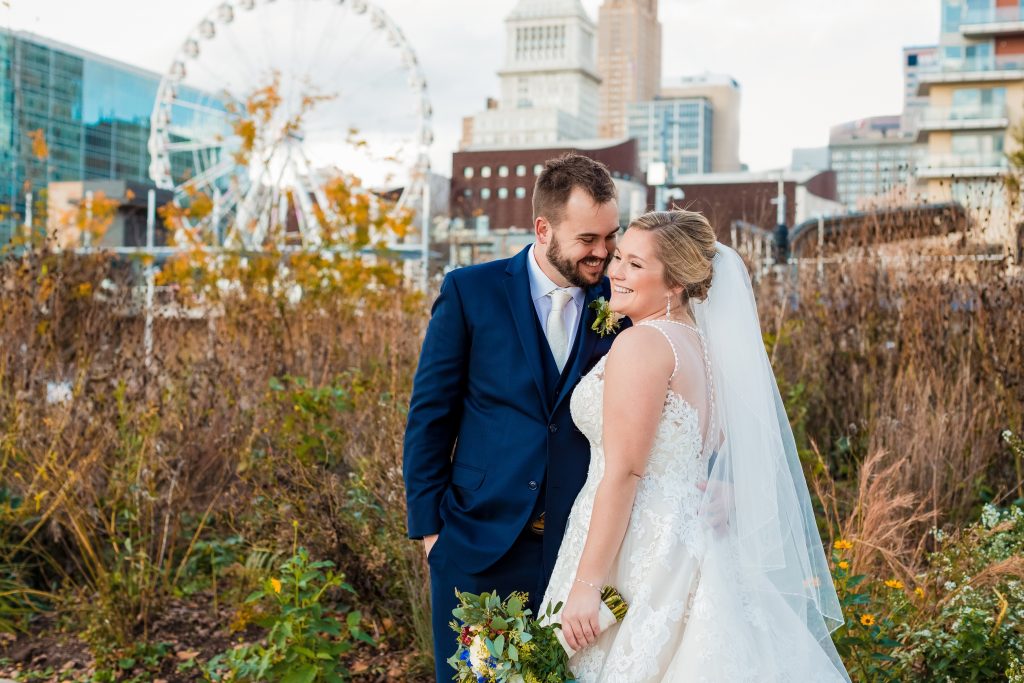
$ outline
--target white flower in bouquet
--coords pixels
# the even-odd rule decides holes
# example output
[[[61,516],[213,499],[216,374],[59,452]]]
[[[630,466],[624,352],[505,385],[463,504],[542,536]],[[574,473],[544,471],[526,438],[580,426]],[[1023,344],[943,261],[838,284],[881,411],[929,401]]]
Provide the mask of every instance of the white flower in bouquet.
[[[490,672],[490,666],[489,664],[490,654],[484,640],[480,635],[475,635],[469,649],[470,665],[474,673],[481,674],[486,674]]]

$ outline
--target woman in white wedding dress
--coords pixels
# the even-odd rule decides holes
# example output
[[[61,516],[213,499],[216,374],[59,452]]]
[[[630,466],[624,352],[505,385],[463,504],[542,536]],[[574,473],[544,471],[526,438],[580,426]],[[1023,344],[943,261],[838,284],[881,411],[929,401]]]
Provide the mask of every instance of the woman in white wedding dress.
[[[749,279],[744,264],[732,250],[717,243],[713,229],[699,212],[652,212],[633,221],[619,243],[608,273],[612,286],[611,310],[629,317],[634,326],[618,335],[611,351],[578,384],[571,401],[573,419],[592,445],[588,480],[577,497],[542,606],[565,603],[557,617],[569,646],[577,651],[570,661],[580,683],[683,682],[733,683],[741,681],[804,682],[849,681],[829,634],[842,620],[792,436],[764,348]],[[624,620],[602,632],[599,625],[600,589],[607,584],[618,589],[630,607]]]

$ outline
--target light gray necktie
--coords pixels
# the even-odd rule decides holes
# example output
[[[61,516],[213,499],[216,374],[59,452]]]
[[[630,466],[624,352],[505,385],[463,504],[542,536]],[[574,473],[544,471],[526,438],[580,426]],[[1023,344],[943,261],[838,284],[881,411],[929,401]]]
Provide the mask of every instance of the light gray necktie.
[[[555,289],[547,295],[551,298],[552,306],[547,318],[545,333],[554,357],[559,373],[563,371],[568,355],[568,339],[563,314],[566,305],[572,297],[570,293],[562,289]]]

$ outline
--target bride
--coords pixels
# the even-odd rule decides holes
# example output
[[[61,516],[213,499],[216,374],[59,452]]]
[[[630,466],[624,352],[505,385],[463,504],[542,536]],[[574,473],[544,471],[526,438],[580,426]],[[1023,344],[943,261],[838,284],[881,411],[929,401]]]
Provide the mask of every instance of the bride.
[[[592,445],[588,480],[575,502],[540,613],[550,604],[565,603],[558,616],[566,643],[577,652],[570,661],[580,683],[645,681],[731,683],[739,681],[811,682],[850,681],[829,636],[843,619],[822,547],[791,431],[763,344],[749,276],[736,252],[716,242],[714,230],[701,214],[687,211],[651,212],[633,221],[620,241],[608,271],[613,290],[609,308],[632,319],[633,326],[618,336],[609,354],[580,382],[571,399],[572,417]],[[622,622],[602,632],[598,620],[602,585],[617,587],[630,608]]]

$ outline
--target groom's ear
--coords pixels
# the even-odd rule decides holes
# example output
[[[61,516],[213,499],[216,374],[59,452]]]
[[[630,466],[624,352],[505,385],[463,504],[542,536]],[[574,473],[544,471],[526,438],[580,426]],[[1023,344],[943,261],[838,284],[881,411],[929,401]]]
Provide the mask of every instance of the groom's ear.
[[[550,224],[546,218],[542,216],[538,216],[535,220],[535,234],[538,242],[546,246],[551,236],[551,228]]]

